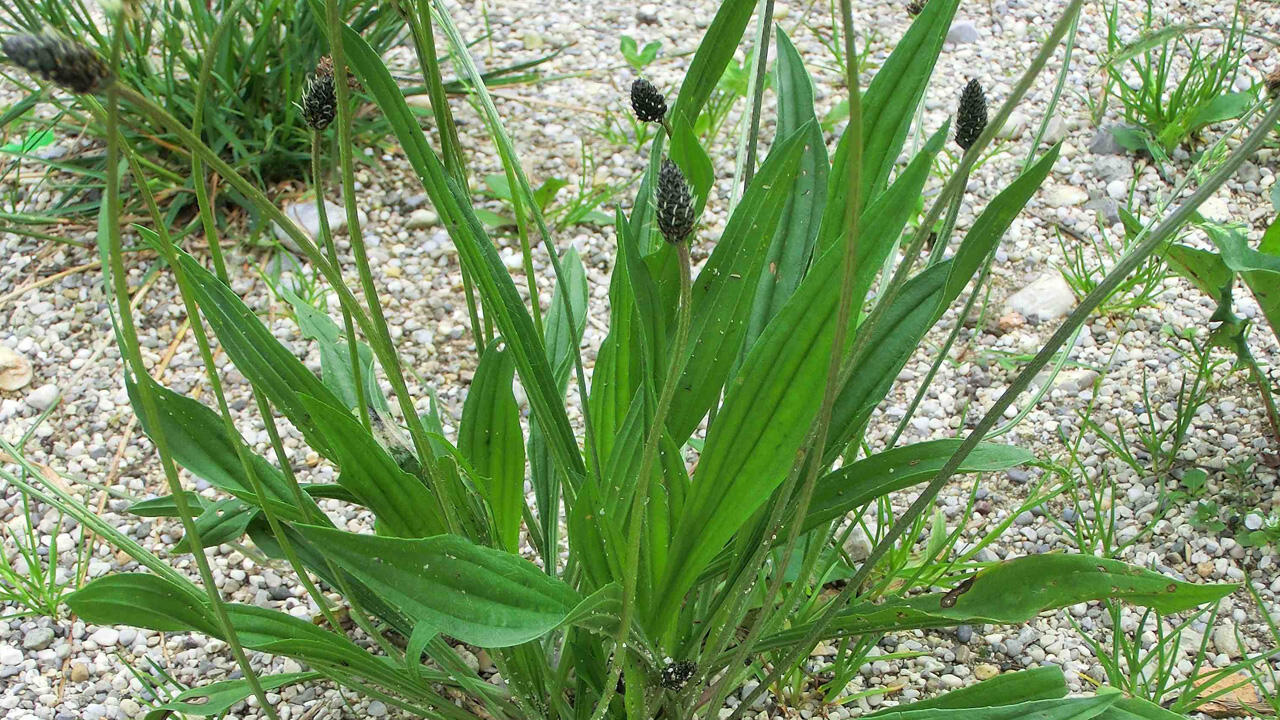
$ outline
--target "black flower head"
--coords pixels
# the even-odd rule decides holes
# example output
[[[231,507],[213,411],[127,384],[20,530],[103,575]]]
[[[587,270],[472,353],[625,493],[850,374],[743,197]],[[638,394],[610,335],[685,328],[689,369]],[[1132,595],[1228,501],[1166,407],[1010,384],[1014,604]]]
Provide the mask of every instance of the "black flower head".
[[[691,190],[680,168],[668,158],[663,161],[658,180],[657,191],[657,216],[659,228],[664,238],[670,243],[675,244],[684,240],[692,231],[695,220],[694,214],[695,210]]]
[[[313,130],[322,131],[335,119],[337,109],[334,79],[332,74],[318,74],[306,83],[306,85],[300,106],[304,120]]]
[[[667,111],[666,100],[652,83],[642,78],[636,78],[631,87],[631,103],[636,116],[641,122],[659,122],[663,120]]]
[[[680,661],[678,662],[671,662],[664,666],[660,674],[660,684],[668,690],[677,691],[682,690],[696,672],[696,664],[691,661]]]
[[[81,44],[49,34],[35,35],[24,34],[4,38],[2,48],[9,61],[42,78],[74,93],[80,94],[93,92],[105,86],[111,78],[110,70],[104,61],[93,51]]]
[[[914,17],[923,12],[924,8],[928,1],[929,0],[909,0],[906,4],[905,9],[909,16]]]
[[[956,130],[955,141],[962,149],[967,151],[979,137],[987,125],[988,117],[985,93],[981,85],[977,80],[973,79],[968,82],[962,93],[956,116]]]

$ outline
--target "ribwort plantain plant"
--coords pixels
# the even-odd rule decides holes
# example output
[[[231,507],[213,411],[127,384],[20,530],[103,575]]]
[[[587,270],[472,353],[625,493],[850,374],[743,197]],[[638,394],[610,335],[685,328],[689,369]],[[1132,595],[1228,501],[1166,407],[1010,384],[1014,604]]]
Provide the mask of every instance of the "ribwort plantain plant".
[[[967,624],[1022,622],[1045,610],[1106,597],[1173,614],[1221,598],[1235,586],[1187,584],[1113,559],[1043,554],[925,575],[897,565],[937,494],[955,474],[998,471],[1036,460],[1024,450],[986,440],[998,420],[1112,289],[1170,237],[1255,148],[1280,116],[1277,105],[1182,205],[1142,235],[965,437],[864,450],[876,409],[926,335],[977,274],[1058,158],[1057,146],[1043,153],[989,202],[953,249],[921,257],[930,230],[957,201],[972,166],[1034,82],[1079,12],[1083,0],[1072,0],[988,123],[971,90],[959,121],[964,156],[914,231],[905,229],[951,127],[938,127],[904,167],[896,165],[959,0],[929,0],[863,91],[851,3],[841,2],[850,118],[829,160],[804,62],[785,34],[765,21],[757,37],[774,48],[779,130],[759,167],[748,131],[740,197],[713,246],[696,231],[716,170],[693,130],[755,12],[755,0],[722,2],[672,103],[639,83],[641,120],[661,121],[631,212],[616,210],[617,256],[610,282],[609,327],[588,382],[581,353],[588,292],[582,263],[572,251],[560,252],[466,44],[443,3],[400,3],[432,97],[443,97],[434,37],[442,35],[505,166],[525,253],[545,252],[556,283],[545,310],[532,272],[527,305],[471,204],[466,166],[447,103],[436,106],[437,150],[374,49],[340,18],[337,0],[310,0],[309,15],[331,41],[332,81],[295,100],[311,133],[316,192],[323,194],[323,135],[335,135],[351,243],[345,258],[323,228],[319,246],[183,122],[122,80],[91,85],[106,100],[83,103],[108,129],[107,213],[101,228],[127,387],[142,427],[156,446],[172,495],[144,502],[134,511],[179,517],[200,576],[199,586],[74,502],[61,486],[11,478],[36,499],[59,504],[135,558],[146,571],[100,577],[67,600],[85,622],[203,633],[226,641],[245,677],[190,689],[160,710],[218,714],[252,693],[269,717],[266,690],[321,678],[427,718],[714,718],[749,678],[763,679],[728,715],[737,719],[827,640],[866,649],[885,633]],[[361,238],[353,178],[349,70],[377,105],[439,214],[477,295],[472,327],[479,358],[456,434],[449,438],[434,398],[424,415],[400,362]],[[122,125],[162,126],[266,218],[279,224],[335,292],[344,325],[301,307],[298,319],[315,327],[325,368],[317,378],[267,329],[232,289],[220,258],[213,271],[174,244]],[[139,350],[121,250],[120,182],[127,172],[142,193],[151,219],[135,229],[170,268],[203,358],[216,410],[151,379]],[[1042,667],[911,709],[911,718],[1094,717],[1157,713],[1159,708],[1115,693],[1068,700],[1061,670]],[[292,569],[321,613],[315,624],[278,611],[226,602],[214,583],[204,548],[246,536],[261,552]],[[850,516],[903,489],[918,493],[861,563],[848,563],[838,552]],[[205,326],[250,386],[273,456],[257,456],[237,431]],[[336,483],[293,466],[281,438],[294,431],[335,473]],[[370,533],[336,527],[324,510],[331,502],[360,506],[376,518]],[[288,656],[307,666],[305,673],[259,677],[251,653]],[[468,669],[456,645],[486,649],[504,683]],[[217,488],[217,507],[180,487],[178,465]],[[119,79],[122,19],[116,16],[109,72]],[[217,245],[208,197],[198,198],[211,249]],[[565,394],[576,383],[581,422],[572,421]],[[695,277],[689,248],[696,243],[710,252]],[[517,375],[529,403],[527,418],[514,398]],[[360,279],[359,296],[342,282],[349,265]],[[393,389],[388,397],[372,379],[379,372]]]

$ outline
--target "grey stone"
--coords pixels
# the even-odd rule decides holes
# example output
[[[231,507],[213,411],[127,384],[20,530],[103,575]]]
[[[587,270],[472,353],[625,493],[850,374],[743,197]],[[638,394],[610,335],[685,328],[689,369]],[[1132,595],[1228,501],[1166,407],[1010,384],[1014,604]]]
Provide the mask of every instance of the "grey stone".
[[[865,560],[870,554],[872,550],[872,543],[870,538],[861,525],[859,525],[852,530],[844,544],[845,549],[853,560],[858,561]]]
[[[284,214],[296,223],[311,240],[318,241],[320,230],[320,218],[316,203],[312,201],[294,203],[284,208]],[[326,200],[324,206],[331,232],[335,234],[346,228],[347,222],[345,209],[342,205]],[[274,231],[276,238],[284,247],[292,252],[301,253],[300,249],[282,226],[276,225]],[[357,210],[357,217],[362,225],[367,223],[367,217],[363,210]]]
[[[1099,376],[1098,372],[1087,368],[1073,368],[1059,373],[1055,381],[1054,387],[1068,394],[1075,395],[1092,388]]]
[[[1116,180],[1127,180],[1133,177],[1134,172],[1132,163],[1129,158],[1113,155],[1100,155],[1094,159],[1092,164],[1094,175],[1103,181],[1108,182]]]
[[[1053,185],[1044,193],[1044,203],[1051,207],[1071,207],[1083,205],[1089,200],[1089,195],[1085,190],[1069,185]]]
[[[1010,469],[1006,474],[1007,478],[1014,483],[1024,484],[1029,481],[1029,476],[1026,470],[1019,468]]]
[[[49,409],[58,401],[60,393],[56,385],[50,383],[40,386],[29,393],[26,398],[26,403],[35,410],[42,412]]]
[[[1055,114],[1048,122],[1045,127],[1045,131],[1042,140],[1044,143],[1052,145],[1064,139],[1067,134],[1067,127],[1065,122],[1061,116]]]
[[[1095,212],[1104,225],[1111,226],[1121,222],[1118,202],[1114,199],[1110,197],[1105,197],[1092,200],[1086,204],[1085,208]]]
[[[1116,139],[1111,129],[1121,126],[1112,125],[1099,129],[1090,143],[1088,148],[1091,153],[1101,155],[1124,155],[1127,151]]]
[[[405,228],[411,230],[422,229],[436,225],[439,221],[438,216],[430,210],[425,208],[421,208],[412,212],[406,223]]]
[[[1235,626],[1231,620],[1220,617],[1213,631],[1212,638],[1215,649],[1231,658],[1241,657],[1241,649],[1236,637]]]
[[[382,701],[375,700],[370,702],[367,708],[368,715],[372,717],[379,717],[387,715],[387,707]]]
[[[119,641],[119,632],[112,628],[100,628],[89,637],[100,646],[105,647],[113,646]]]
[[[961,643],[968,644],[972,638],[973,634],[972,627],[968,625],[961,625],[956,628],[957,640]]]
[[[979,41],[979,34],[976,27],[973,23],[966,21],[960,21],[953,24],[949,30],[946,37],[946,42],[954,44],[970,44]]]
[[[1034,519],[1033,515],[1028,511],[1024,511],[1017,515],[1014,521],[1016,525],[1023,526],[1030,525]]]
[[[22,644],[24,649],[35,651],[42,650],[48,647],[52,642],[55,636],[54,631],[50,628],[41,627],[33,629],[25,633]]]
[[[1058,272],[1051,272],[1041,276],[1006,300],[1004,306],[1006,312],[1016,312],[1033,323],[1048,322],[1065,316],[1076,306],[1076,298],[1071,288]]]

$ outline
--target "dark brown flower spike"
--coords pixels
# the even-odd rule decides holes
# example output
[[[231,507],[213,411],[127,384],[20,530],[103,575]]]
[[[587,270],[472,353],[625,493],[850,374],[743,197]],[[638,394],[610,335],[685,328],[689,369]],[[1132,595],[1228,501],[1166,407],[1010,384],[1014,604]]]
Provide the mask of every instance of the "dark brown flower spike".
[[[667,105],[664,97],[653,84],[642,78],[636,78],[631,87],[631,103],[636,116],[641,122],[662,122],[667,112]]]
[[[81,94],[94,92],[106,86],[112,77],[106,63],[92,50],[81,44],[52,35],[35,35],[25,34],[4,38],[2,48],[9,61],[36,75],[73,93]]]
[[[977,80],[973,79],[968,82],[962,93],[956,116],[956,130],[955,141],[962,149],[967,151],[976,141],[987,125],[988,117],[985,93],[981,85]]]
[[[675,244],[684,240],[692,231],[695,220],[695,211],[691,189],[682,172],[676,164],[668,158],[663,161],[659,175],[657,187],[657,216],[659,228],[664,238],[670,243]]]

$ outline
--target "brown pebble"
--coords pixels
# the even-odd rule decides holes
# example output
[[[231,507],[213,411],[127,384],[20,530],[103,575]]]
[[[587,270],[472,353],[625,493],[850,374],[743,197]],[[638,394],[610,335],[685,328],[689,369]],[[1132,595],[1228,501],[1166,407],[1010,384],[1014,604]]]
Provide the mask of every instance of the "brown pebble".
[[[89,679],[90,673],[87,665],[83,663],[73,663],[70,667],[69,678],[72,682],[84,682]]]

